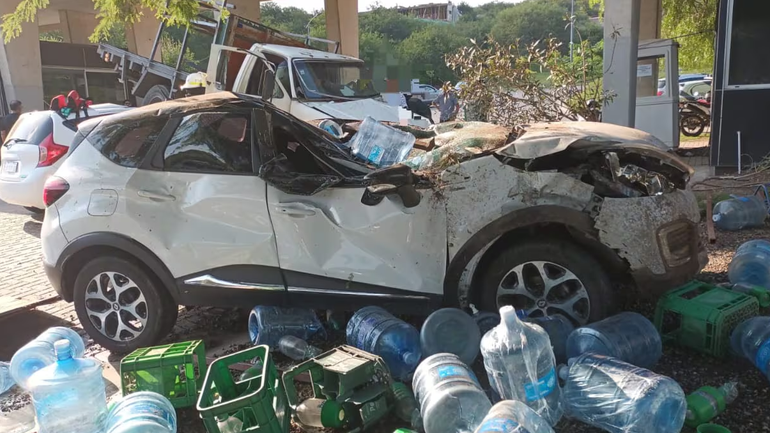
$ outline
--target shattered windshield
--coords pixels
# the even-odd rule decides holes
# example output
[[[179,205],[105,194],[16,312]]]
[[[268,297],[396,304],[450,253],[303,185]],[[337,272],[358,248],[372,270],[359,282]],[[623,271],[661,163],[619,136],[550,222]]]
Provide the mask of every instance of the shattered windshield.
[[[314,61],[299,60],[294,62],[300,87],[303,94],[299,96],[310,100],[336,98],[351,99],[362,99],[374,97],[379,95],[375,89],[369,73],[362,62]]]

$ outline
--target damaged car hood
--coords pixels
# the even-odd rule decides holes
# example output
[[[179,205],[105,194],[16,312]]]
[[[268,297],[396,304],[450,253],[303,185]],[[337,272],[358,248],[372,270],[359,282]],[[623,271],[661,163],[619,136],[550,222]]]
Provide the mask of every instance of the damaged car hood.
[[[668,149],[667,145],[652,135],[643,131],[611,124],[594,122],[556,122],[552,123],[542,123],[524,127],[525,132],[521,135],[509,146],[499,151],[503,155],[519,159],[534,159],[563,151],[577,142],[610,144],[615,143],[645,143],[665,153]]]

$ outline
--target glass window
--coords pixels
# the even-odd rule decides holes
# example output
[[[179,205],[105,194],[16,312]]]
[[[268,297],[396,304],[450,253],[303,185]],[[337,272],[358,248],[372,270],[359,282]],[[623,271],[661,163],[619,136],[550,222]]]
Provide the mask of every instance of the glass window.
[[[313,61],[298,60],[294,62],[302,91],[306,99],[321,99],[339,97],[355,99],[356,98],[370,98],[378,95],[373,86],[370,73],[365,68],[363,62]]]
[[[96,103],[116,103],[122,105],[126,98],[123,85],[118,80],[118,74],[114,73],[86,72],[88,88],[88,96]]]
[[[146,116],[138,117],[140,118],[119,116],[103,122],[89,135],[88,139],[96,149],[113,162],[121,166],[135,168],[141,164],[166,123],[168,117]]]
[[[39,111],[23,114],[16,122],[14,126],[9,133],[7,140],[11,140],[33,144],[39,144],[49,135],[53,133],[53,123],[50,112]]]
[[[252,173],[251,131],[250,122],[250,113],[239,113],[209,112],[189,115],[184,118],[169,142],[164,154],[164,166],[165,170],[180,171],[226,173]]]
[[[665,56],[660,56],[656,57],[640,58],[637,63],[637,97],[650,97],[661,96],[666,92],[665,83],[662,89],[658,80],[665,74]],[[676,89],[669,89],[672,91],[676,91]]]
[[[747,85],[770,84],[770,56],[760,54],[763,50],[758,47],[767,47],[770,42],[770,27],[767,20],[770,15],[770,2],[764,1],[735,1],[731,3],[733,8],[732,25],[730,31],[729,64],[729,85]]]
[[[76,90],[82,97],[86,97],[88,94],[86,87],[86,80],[83,70],[74,71],[72,70],[59,70],[46,68],[42,70],[44,99],[46,106],[50,103],[51,99],[61,94],[67,95],[72,90]]]

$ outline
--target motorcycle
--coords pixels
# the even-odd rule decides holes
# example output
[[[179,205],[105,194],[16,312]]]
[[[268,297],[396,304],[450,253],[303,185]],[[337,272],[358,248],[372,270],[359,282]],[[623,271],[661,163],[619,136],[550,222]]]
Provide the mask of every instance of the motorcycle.
[[[680,95],[679,112],[680,118],[679,125],[681,133],[688,137],[699,137],[710,123],[711,114],[710,113],[710,93],[707,93],[705,97],[700,99],[694,97],[686,93],[682,92]]]

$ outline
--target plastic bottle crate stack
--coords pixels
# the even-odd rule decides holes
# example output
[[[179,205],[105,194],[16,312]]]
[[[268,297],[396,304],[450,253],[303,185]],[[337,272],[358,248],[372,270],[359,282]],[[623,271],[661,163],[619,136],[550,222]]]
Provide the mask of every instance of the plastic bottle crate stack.
[[[120,367],[123,396],[140,391],[151,391],[166,397],[177,408],[191,407],[195,405],[206,371],[205,347],[201,340],[191,341],[138,349],[122,359]]]
[[[290,412],[283,383],[266,345],[262,345],[224,356],[212,362],[208,369],[197,404],[197,409],[208,433],[222,433],[218,425],[221,420],[236,419],[241,431],[258,431],[262,433],[284,433],[288,431]],[[235,381],[229,367],[239,363],[261,363],[262,370],[260,375],[243,380]]]
[[[658,302],[655,315],[655,324],[664,342],[673,342],[716,357],[723,357],[727,355],[730,344],[730,333],[745,320],[758,315],[759,307],[757,299],[751,296],[698,281],[694,281],[670,292]]]

